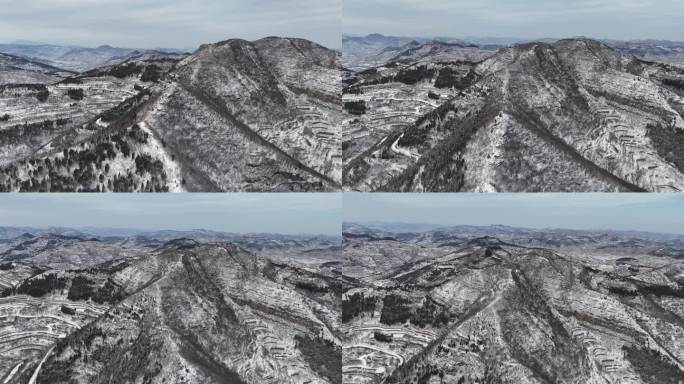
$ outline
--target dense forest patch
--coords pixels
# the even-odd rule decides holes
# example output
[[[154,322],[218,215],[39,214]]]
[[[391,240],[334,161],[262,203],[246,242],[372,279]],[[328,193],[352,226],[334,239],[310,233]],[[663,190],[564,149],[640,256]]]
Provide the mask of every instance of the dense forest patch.
[[[298,348],[306,361],[316,373],[329,379],[331,383],[342,384],[342,356],[341,349],[329,341],[325,340],[311,338],[307,336],[302,336],[296,335],[295,340]]]
[[[366,113],[366,108],[365,101],[361,100],[359,101],[355,101],[345,102],[344,105],[344,109],[350,113],[356,115],[362,115]]]
[[[348,296],[342,303],[342,321],[347,322],[351,320],[361,314],[361,313],[368,312],[372,313],[375,309],[375,298],[365,298],[363,293],[358,292]]]
[[[647,135],[653,143],[658,155],[667,161],[672,163],[682,172],[684,172],[684,151],[681,149],[684,148],[684,130],[674,127],[664,127],[660,125],[647,124]]]

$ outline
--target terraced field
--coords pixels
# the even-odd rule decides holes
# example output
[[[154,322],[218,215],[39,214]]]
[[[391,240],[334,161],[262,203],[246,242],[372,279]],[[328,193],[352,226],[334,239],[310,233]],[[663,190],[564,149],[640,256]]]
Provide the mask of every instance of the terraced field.
[[[203,46],[192,55],[164,54],[142,54],[79,74],[52,84],[0,84],[0,191],[127,191],[150,192],[184,191],[328,191],[341,189],[340,79],[339,66],[335,52],[306,40],[281,38],[267,38],[252,42],[235,39]]]
[[[71,236],[51,232],[31,234],[18,232],[0,242],[0,380],[5,383],[89,383],[112,380],[114,372],[122,383],[138,381],[203,383],[341,383],[341,342],[339,338],[339,306],[345,282],[311,262],[305,270],[288,260],[306,260],[308,247],[324,246],[326,239],[260,235],[272,255],[279,255],[278,264],[230,243],[197,241],[187,238],[164,240],[169,235],[140,234],[131,237],[97,236],[66,230]],[[336,261],[341,258],[332,242],[327,255]],[[200,231],[187,234],[200,239],[207,234]],[[243,240],[254,245],[255,238],[248,236]],[[317,248],[320,258],[326,250]],[[214,232],[213,236],[231,236]]]
[[[25,370],[30,369],[28,362],[42,359],[58,340],[63,338],[86,325],[104,313],[109,307],[90,303],[80,303],[67,300],[65,295],[54,295],[50,297],[36,299],[28,295],[16,295],[8,297],[0,298],[0,354],[3,358],[0,364],[0,372],[3,372],[3,382],[13,382],[12,377],[21,375]]]
[[[350,256],[340,268],[360,281],[344,293],[342,307],[343,381],[353,383],[478,383],[490,380],[505,383],[540,383],[557,382],[580,383],[679,383],[684,372],[684,330],[681,323],[683,303],[681,271],[684,266],[677,250],[681,248],[681,237],[655,239],[615,233],[610,237],[599,232],[554,230],[544,231],[489,227],[456,227],[424,232],[396,233],[378,226],[346,224],[345,253]],[[358,274],[355,266],[372,259],[380,272],[373,276]],[[667,255],[654,256],[662,247],[671,249]],[[406,252],[413,248],[422,249],[423,254]]]
[[[34,85],[10,85],[0,86],[0,110],[10,118],[0,123],[3,141],[2,159],[0,159],[0,165],[6,165],[49,149],[51,142],[58,142],[61,136],[67,134],[75,135],[76,139],[88,137],[91,133],[84,128],[103,112],[115,107],[127,98],[137,94],[133,87],[136,83],[110,77],[82,79],[81,84],[59,84],[42,86]],[[83,99],[75,100],[68,96],[69,90],[83,90]],[[44,102],[37,98],[41,92],[47,96]]]

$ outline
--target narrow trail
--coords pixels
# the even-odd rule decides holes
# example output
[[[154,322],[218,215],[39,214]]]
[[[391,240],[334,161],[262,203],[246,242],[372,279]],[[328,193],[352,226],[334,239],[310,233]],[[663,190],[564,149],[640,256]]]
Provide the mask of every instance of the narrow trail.
[[[28,383],[29,384],[35,384],[36,381],[40,371],[44,363],[47,359],[53,350],[54,346],[48,350],[34,372]]]
[[[408,375],[412,375],[415,370],[427,369],[424,363],[424,358],[432,355],[437,350],[447,337],[451,333],[458,328],[464,323],[472,318],[482,311],[486,310],[496,303],[500,298],[498,293],[492,296],[484,295],[480,296],[470,307],[465,314],[446,328],[419,353],[411,357],[405,364],[400,366],[389,376],[382,383],[404,383]]]
[[[13,368],[5,378],[3,382],[3,384],[8,384],[14,376],[19,370],[19,369],[23,364],[23,362],[20,362]]]

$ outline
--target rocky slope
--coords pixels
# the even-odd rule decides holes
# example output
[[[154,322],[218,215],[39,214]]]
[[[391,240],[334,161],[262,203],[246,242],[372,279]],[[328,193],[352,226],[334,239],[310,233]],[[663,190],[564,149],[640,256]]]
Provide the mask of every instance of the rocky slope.
[[[620,233],[597,233],[586,231],[535,231],[496,227],[483,228],[465,227],[418,233],[395,233],[356,226],[345,228],[345,261],[340,268],[349,276],[358,278],[354,288],[345,292],[342,311],[343,355],[343,381],[360,383],[680,383],[684,370],[683,259],[651,253],[640,245],[661,246],[678,244],[679,253],[684,248],[681,237],[654,240],[651,235]],[[490,236],[475,237],[484,232],[509,237],[514,236],[524,244],[545,243],[548,247],[521,245]],[[370,264],[375,273],[365,274]]]
[[[338,123],[341,118],[339,66],[335,52],[305,40],[281,38],[267,38],[257,41],[231,40],[203,46],[193,55],[183,58],[177,55],[144,53],[132,54],[127,59],[94,69],[55,84],[43,85],[6,85],[0,103],[8,118],[0,122],[0,139],[5,139],[0,151],[0,189],[14,191],[324,191],[340,189],[341,181],[341,153]]]
[[[189,239],[175,239],[155,248],[120,241],[34,236],[26,234],[16,242],[32,240],[33,248],[23,247],[24,256],[18,257],[16,247],[1,257],[0,284],[3,288],[0,300],[0,376],[7,383],[123,383],[131,382],[168,383],[341,383],[341,344],[339,338],[339,306],[345,282],[314,265],[304,269],[282,261],[274,262],[229,243],[202,243]],[[74,263],[80,266],[68,268],[58,259],[40,257],[46,243],[54,252],[70,253],[76,242],[91,243],[104,242],[98,253]]]
[[[392,129],[359,154],[345,155],[344,182],[346,189],[363,190],[414,191],[684,191],[684,164],[676,149],[684,136],[684,91],[682,87],[684,72],[676,67],[643,61],[616,51],[603,44],[587,39],[568,39],[552,43],[532,43],[499,50],[496,55],[461,70],[454,68],[436,72],[422,71],[420,81],[424,87],[435,86],[439,77],[458,91],[457,95],[407,125]],[[377,85],[358,82],[347,88],[345,100],[354,101],[356,96],[375,91]]]

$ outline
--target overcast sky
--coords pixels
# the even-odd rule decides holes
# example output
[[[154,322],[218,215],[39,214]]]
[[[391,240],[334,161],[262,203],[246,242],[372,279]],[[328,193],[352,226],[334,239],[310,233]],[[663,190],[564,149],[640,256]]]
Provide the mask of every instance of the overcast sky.
[[[345,194],[343,198],[344,220],[348,222],[367,222],[371,221],[449,225],[492,225],[499,224],[512,226],[536,228],[591,229],[635,230],[665,233],[684,234],[684,194],[613,194],[609,193],[583,194],[463,194]]]
[[[340,194],[260,194],[256,193],[242,194],[225,194],[7,194],[0,194],[0,226],[46,226],[184,230],[193,229],[203,229],[239,233],[317,234],[341,235],[341,208],[342,198]]]
[[[376,33],[399,36],[449,36],[458,37],[467,36],[490,37],[541,38],[548,37],[557,38],[579,36],[615,39],[642,39],[651,38],[673,40],[684,40],[684,1],[680,0],[344,0],[343,29],[345,33],[361,34]]]
[[[51,43],[96,46],[107,44],[115,46],[142,48],[195,48],[201,44],[236,38],[255,39],[272,35],[307,38],[331,48],[339,48],[341,44],[341,0],[78,0],[0,0],[0,42],[10,43],[16,40],[26,40]]]

